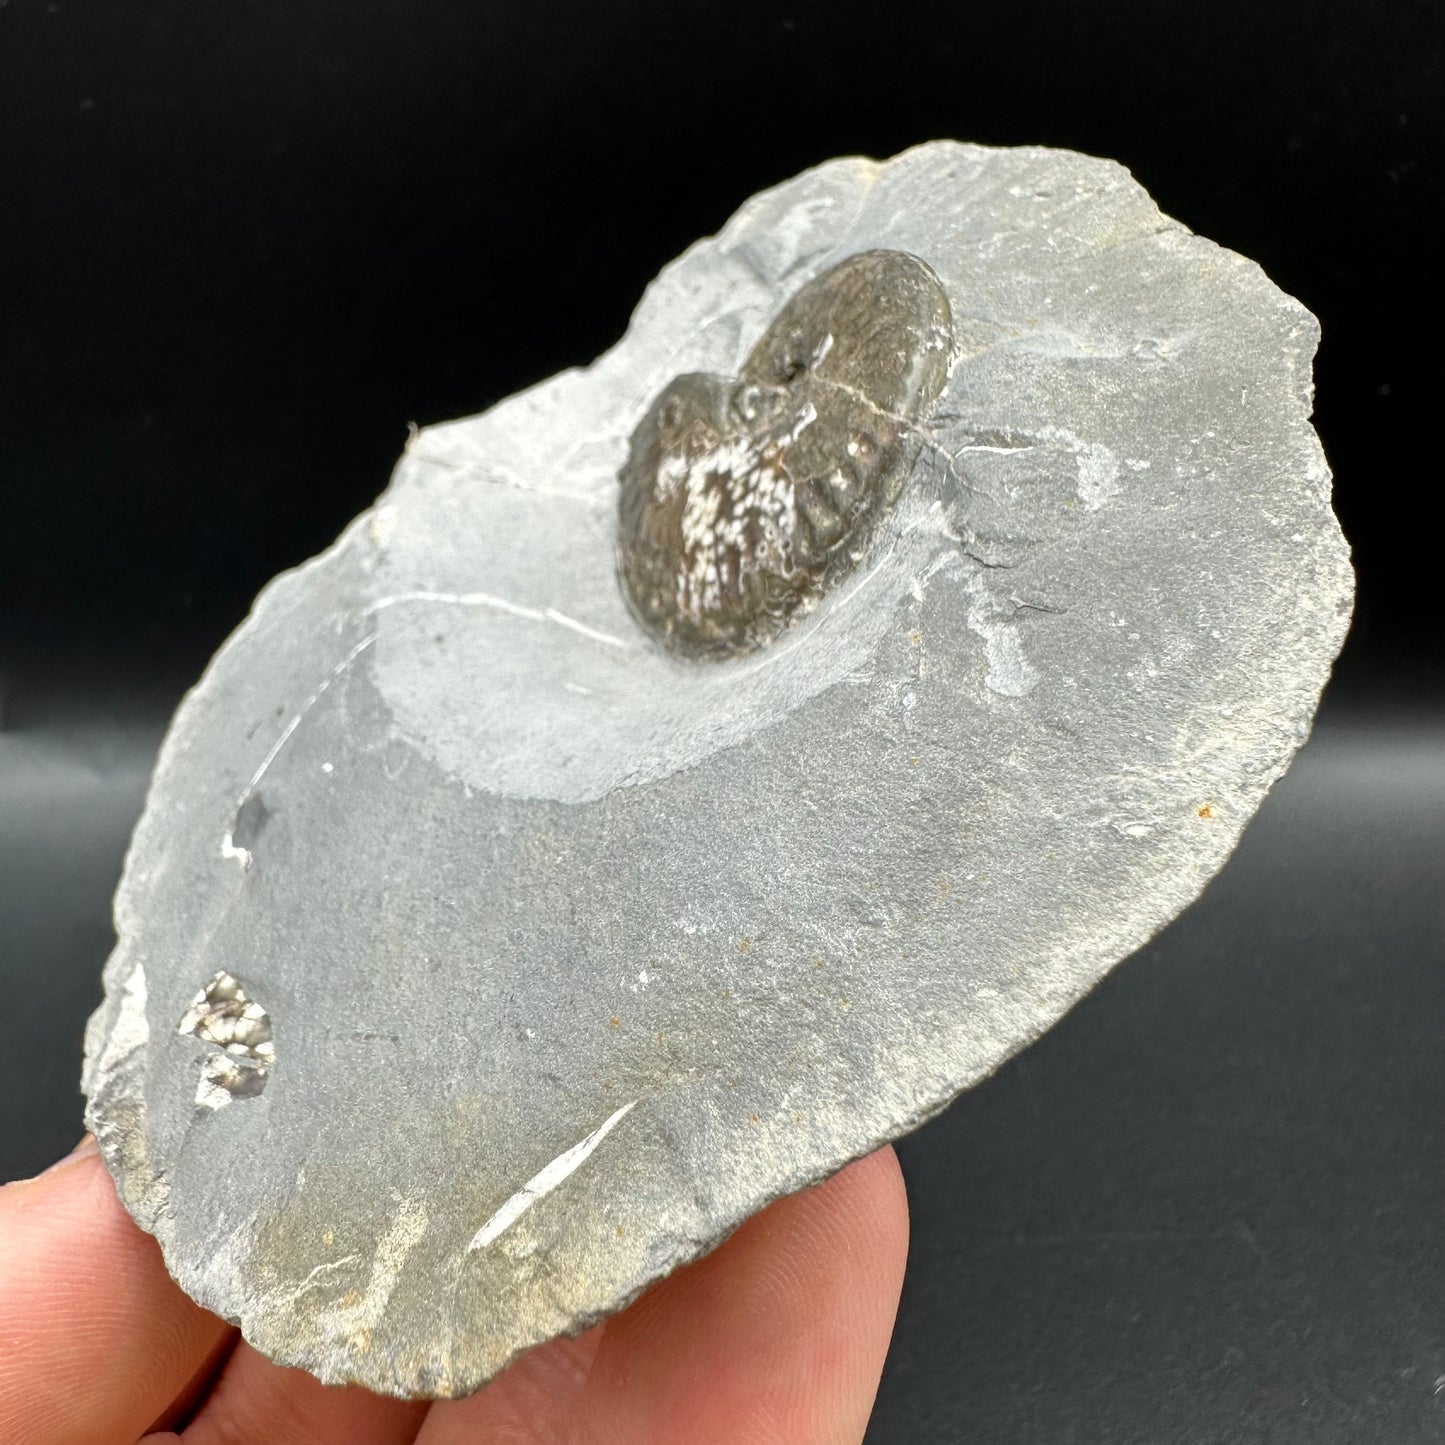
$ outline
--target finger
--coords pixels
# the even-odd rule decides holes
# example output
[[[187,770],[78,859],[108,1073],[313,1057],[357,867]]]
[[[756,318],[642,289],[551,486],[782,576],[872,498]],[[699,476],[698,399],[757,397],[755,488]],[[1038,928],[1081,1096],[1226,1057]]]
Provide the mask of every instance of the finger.
[[[907,1251],[908,1221],[902,1179],[892,1149],[883,1149],[816,1188],[780,1201],[749,1222],[715,1252],[663,1281],[603,1328],[584,1381],[561,1402],[535,1401],[530,1417],[518,1409],[533,1393],[513,1387],[514,1374],[569,1346],[564,1341],[541,1347],[471,1400],[436,1405],[416,1445],[555,1445],[575,1439],[598,1445],[779,1445],[840,1445],[862,1439],[891,1334]]]
[[[568,1425],[574,1418],[606,1326],[598,1325],[575,1338],[553,1340],[526,1353],[477,1395],[462,1401],[443,1402],[434,1406],[417,1440],[417,1445],[543,1445],[568,1438]]]
[[[163,1436],[166,1432],[179,1431],[195,1414],[239,1342],[239,1334],[232,1329],[220,1342],[215,1350],[208,1356],[159,1417],[151,1423],[150,1432]]]
[[[182,1437],[187,1445],[251,1445],[262,1440],[268,1445],[411,1445],[428,1407],[425,1401],[405,1401],[378,1396],[358,1387],[328,1387],[304,1371],[277,1366],[244,1342],[238,1345],[201,1409]]]
[[[0,1439],[11,1445],[129,1445],[158,1419],[226,1340],[230,1327],[189,1300],[167,1275],[156,1240],[139,1230],[123,1209],[92,1139],[73,1155],[35,1179],[0,1187]]]
[[[818,1188],[784,1199],[739,1231],[728,1254],[717,1253],[665,1282],[607,1330],[585,1392],[583,1438],[598,1445],[657,1445],[684,1439],[696,1445],[788,1442],[792,1445],[835,1445],[862,1440],[892,1332],[907,1254],[908,1216],[902,1176],[891,1147],[858,1162]]]

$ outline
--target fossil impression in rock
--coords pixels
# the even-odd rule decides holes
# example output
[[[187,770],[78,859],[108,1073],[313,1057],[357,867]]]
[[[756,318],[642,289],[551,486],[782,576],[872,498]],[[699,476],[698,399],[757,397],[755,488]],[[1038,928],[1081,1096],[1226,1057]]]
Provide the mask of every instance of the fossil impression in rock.
[[[116,899],[117,942],[86,1042],[87,1115],[124,1199],[184,1288],[279,1362],[402,1396],[475,1391],[527,1346],[586,1326],[717,1242],[751,1212],[919,1124],[1028,1042],[1196,896],[1303,739],[1347,622],[1352,580],[1309,410],[1316,323],[1252,264],[1169,221],[1118,165],[1066,152],[933,143],[884,162],[836,159],[759,196],[657,277],[621,342],[594,363],[412,440],[387,491],[326,553],[271,584],[177,712]]]

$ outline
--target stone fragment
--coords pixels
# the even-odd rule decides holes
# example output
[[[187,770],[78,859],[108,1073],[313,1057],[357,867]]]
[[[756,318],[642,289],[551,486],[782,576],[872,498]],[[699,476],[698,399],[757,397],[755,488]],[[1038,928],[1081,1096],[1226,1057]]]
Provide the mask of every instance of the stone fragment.
[[[837,159],[761,195],[657,277],[621,342],[594,363],[412,440],[385,495],[323,555],[272,583],[176,714],[116,897],[117,942],[86,1042],[87,1115],[126,1203],[184,1288],[279,1362],[402,1396],[472,1392],[531,1344],[583,1328],[717,1242],[753,1211],[921,1123],[1035,1037],[1198,894],[1303,739],[1347,622],[1352,580],[1309,410],[1316,322],[1250,263],[1167,220],[1120,166],[1066,152],[932,143],[885,162]],[[685,537],[665,488],[748,525]],[[719,570],[715,596],[676,582],[697,559]]]

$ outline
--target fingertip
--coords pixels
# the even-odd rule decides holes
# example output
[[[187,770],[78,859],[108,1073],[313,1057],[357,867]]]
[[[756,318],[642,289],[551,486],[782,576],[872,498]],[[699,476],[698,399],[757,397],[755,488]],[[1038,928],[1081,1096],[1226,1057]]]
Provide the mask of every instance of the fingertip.
[[[902,1175],[891,1147],[846,1167],[824,1183],[778,1202],[745,1224],[718,1250],[659,1284],[632,1309],[608,1322],[586,1393],[587,1439],[661,1443],[684,1438],[699,1445],[787,1440],[801,1445],[863,1438],[892,1331],[907,1253],[908,1213]]]
[[[248,1344],[240,1342],[186,1432],[188,1441],[200,1445],[232,1445],[236,1442],[266,1441],[268,1445],[402,1445],[415,1439],[428,1408],[427,1402],[380,1396],[358,1386],[329,1386],[303,1370],[279,1366]]]
[[[907,1249],[910,1223],[905,1182],[895,1149],[887,1145],[851,1163],[823,1183],[784,1201],[800,1214],[817,1217],[824,1227],[840,1231],[840,1243],[866,1244],[871,1254],[886,1254],[890,1259]],[[770,1210],[758,1218],[769,1219]]]
[[[118,1201],[112,1181],[92,1142],[84,1143],[76,1152],[38,1177],[0,1189],[0,1340],[0,1438],[12,1445],[129,1445],[155,1422],[230,1332],[228,1326],[193,1303],[168,1277],[155,1240],[138,1229]]]

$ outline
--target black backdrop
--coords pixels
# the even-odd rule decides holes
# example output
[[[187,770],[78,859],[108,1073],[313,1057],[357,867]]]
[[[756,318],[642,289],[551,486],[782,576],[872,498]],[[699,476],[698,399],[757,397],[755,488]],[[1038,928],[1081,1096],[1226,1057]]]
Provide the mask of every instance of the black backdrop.
[[[1445,754],[1438,596],[1440,538],[1424,507],[1441,476],[1422,448],[1437,407],[1442,142],[1442,18],[1437,2],[956,5],[915,1],[554,4],[539,0],[0,1],[0,1029],[0,1176],[38,1167],[76,1135],[78,1038],[109,938],[105,907],[163,717],[269,576],[321,548],[383,487],[408,426],[468,413],[609,345],[653,272],[757,189],[835,153],[887,154],[931,136],[1061,145],[1118,158],[1185,224],[1251,257],[1322,318],[1316,413],[1361,577],[1356,623],[1315,739],[1204,900],[1036,1047],[903,1148],[917,1221],[913,1269],[871,1439],[891,1441],[1382,1441],[1445,1440],[1445,1325],[1440,1132],[1445,1005],[1440,976]]]

